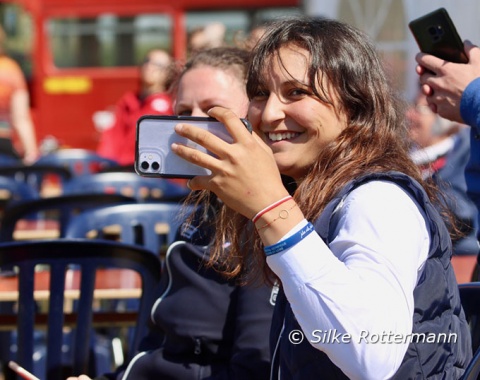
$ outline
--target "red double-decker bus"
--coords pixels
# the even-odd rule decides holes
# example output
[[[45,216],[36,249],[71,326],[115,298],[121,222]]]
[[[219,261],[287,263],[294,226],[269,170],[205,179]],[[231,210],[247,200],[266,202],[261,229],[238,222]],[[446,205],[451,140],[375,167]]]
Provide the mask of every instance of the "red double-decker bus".
[[[136,88],[138,81],[138,66],[146,51],[153,47],[160,47],[169,51],[178,59],[185,58],[188,32],[213,22],[222,22],[226,27],[226,40],[232,44],[240,32],[248,32],[252,25],[282,15],[301,12],[299,0],[126,0],[11,0],[0,2],[0,21],[8,36],[7,52],[18,60],[24,70],[30,87],[31,107],[39,142],[50,136],[57,140],[60,146],[90,149],[96,149],[99,133],[93,121],[94,115],[109,115],[101,112],[111,110],[123,92]]]

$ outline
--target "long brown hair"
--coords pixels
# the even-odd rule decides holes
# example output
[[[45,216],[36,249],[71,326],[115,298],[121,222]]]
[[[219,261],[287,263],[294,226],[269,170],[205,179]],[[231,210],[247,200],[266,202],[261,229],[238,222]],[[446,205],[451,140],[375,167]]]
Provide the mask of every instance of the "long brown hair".
[[[263,88],[269,61],[276,59],[281,62],[278,52],[282,46],[293,44],[307,50],[311,56],[310,66],[308,70],[309,84],[314,94],[320,101],[335,106],[325,86],[334,89],[338,98],[336,111],[347,116],[347,126],[339,136],[318,153],[317,158],[294,193],[294,198],[307,219],[311,221],[317,219],[327,204],[347,183],[360,176],[369,173],[395,171],[405,173],[422,184],[432,199],[436,197],[433,184],[424,182],[417,167],[409,157],[410,142],[405,117],[405,107],[393,91],[379,57],[372,44],[364,34],[352,27],[339,21],[326,19],[295,18],[280,20],[271,24],[254,51],[247,82],[247,92],[250,99]],[[268,274],[258,235],[248,220],[223,207],[219,214],[211,262],[222,263],[225,273],[230,276],[236,276],[248,269],[264,269]],[[222,249],[226,244],[230,245],[228,251]],[[250,255],[253,248],[255,255]]]

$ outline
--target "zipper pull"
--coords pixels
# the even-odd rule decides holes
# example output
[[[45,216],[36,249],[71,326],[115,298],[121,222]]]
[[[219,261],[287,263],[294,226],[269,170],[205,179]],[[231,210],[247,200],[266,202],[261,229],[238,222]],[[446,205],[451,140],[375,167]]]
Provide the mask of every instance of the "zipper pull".
[[[200,355],[202,352],[201,344],[201,339],[199,338],[195,338],[194,354],[196,355]]]

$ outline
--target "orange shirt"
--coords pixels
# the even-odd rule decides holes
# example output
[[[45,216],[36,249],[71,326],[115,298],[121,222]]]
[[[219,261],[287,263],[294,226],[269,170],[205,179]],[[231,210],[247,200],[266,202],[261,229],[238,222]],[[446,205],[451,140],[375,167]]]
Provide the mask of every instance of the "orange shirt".
[[[0,126],[5,127],[4,123],[6,122],[10,125],[10,111],[12,94],[19,89],[25,89],[27,88],[25,79],[22,71],[19,65],[13,59],[3,54],[0,58],[0,122],[1,120]]]

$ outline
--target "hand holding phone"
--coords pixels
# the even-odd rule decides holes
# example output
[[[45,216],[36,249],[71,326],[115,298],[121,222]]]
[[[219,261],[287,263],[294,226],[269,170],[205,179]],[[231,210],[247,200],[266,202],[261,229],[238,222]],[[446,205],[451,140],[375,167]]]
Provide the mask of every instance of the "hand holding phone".
[[[177,134],[174,129],[175,125],[182,123],[188,123],[207,130],[229,143],[233,142],[233,139],[223,124],[213,118],[205,117],[177,116],[165,116],[147,115],[141,117],[137,122],[135,171],[142,176],[153,177],[176,178],[190,178],[200,175],[208,175],[212,173],[209,170],[188,162],[171,151],[171,144],[176,143],[194,148],[200,151],[209,153],[201,146]],[[241,119],[248,130],[251,131],[250,124],[245,119]]]
[[[414,20],[409,23],[409,27],[419,47],[421,52],[433,55],[447,61],[457,63],[468,63],[468,58],[465,53],[463,43],[447,11],[443,8],[438,9]]]

